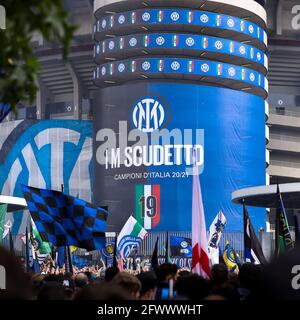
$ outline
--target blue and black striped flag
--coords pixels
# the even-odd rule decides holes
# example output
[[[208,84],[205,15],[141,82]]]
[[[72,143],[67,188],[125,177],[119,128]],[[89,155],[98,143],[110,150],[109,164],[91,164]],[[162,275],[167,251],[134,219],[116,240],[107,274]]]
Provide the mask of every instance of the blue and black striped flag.
[[[8,104],[6,104],[0,103],[0,121],[1,123],[10,112],[11,110],[11,106]]]
[[[107,208],[97,207],[83,200],[70,196],[58,191],[36,188],[22,185],[23,193],[27,203],[28,208],[43,241],[51,243],[57,247],[73,245],[85,249],[89,251],[101,249],[105,246],[105,240],[106,222],[108,214]]]

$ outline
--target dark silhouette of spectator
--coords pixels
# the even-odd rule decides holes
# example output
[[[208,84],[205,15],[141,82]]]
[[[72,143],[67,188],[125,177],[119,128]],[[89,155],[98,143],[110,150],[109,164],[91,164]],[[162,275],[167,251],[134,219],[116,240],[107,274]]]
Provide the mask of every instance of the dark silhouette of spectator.
[[[162,265],[158,266],[156,270],[155,271],[157,278],[157,289],[156,293],[155,300],[168,299],[169,295],[169,287],[171,279],[174,283],[177,277],[178,268],[176,265],[169,263],[163,263]]]
[[[150,272],[145,272],[138,275],[137,277],[138,279],[141,283],[140,298],[138,299],[143,300],[153,300],[155,295],[155,291],[157,284],[157,280],[156,276],[154,272],[148,271]]]
[[[110,267],[105,270],[105,280],[106,282],[110,282],[120,271],[118,267]]]
[[[176,299],[177,299],[203,300],[206,296],[207,297],[211,289],[210,281],[207,280],[200,276],[196,274],[192,274],[190,275],[182,276],[178,277],[176,285],[176,290],[177,294]]]
[[[240,284],[240,288],[238,290],[240,297],[241,300],[254,300],[259,299],[262,288],[262,268],[261,266],[248,263],[244,264],[240,268],[238,276]]]
[[[237,289],[233,284],[228,281],[228,282],[223,283],[223,284],[215,289],[213,289],[209,296],[208,295],[207,300],[224,300],[232,302],[238,302],[240,301],[240,297]]]
[[[119,301],[130,300],[131,298],[130,294],[122,288],[122,287],[111,284],[106,283],[102,283],[89,285],[76,294],[75,299],[76,300],[98,300],[115,301]]]
[[[24,299],[26,300],[33,299],[34,295],[31,287],[30,278],[25,274],[23,269],[19,262],[15,256],[11,254],[2,247],[0,247],[0,265],[5,269],[5,273],[3,276],[5,279],[5,284],[6,290],[0,290],[0,299],[20,299],[18,300]]]
[[[215,290],[223,285],[228,279],[228,269],[226,265],[224,264],[216,264],[212,266],[211,271],[211,278],[213,289]]]
[[[67,297],[67,293],[64,287],[61,283],[53,281],[49,281],[43,285],[38,294],[37,299],[40,300],[44,301],[47,300],[66,300],[68,296]]]
[[[135,300],[139,298],[140,292],[142,287],[141,283],[138,279],[138,278],[128,273],[124,272],[120,272],[112,279],[111,283],[117,286],[119,286],[130,294],[131,299]]]
[[[78,273],[75,277],[75,287],[81,289],[88,285],[89,281],[89,280],[86,274],[84,273]]]
[[[158,282],[167,282],[172,279],[175,280],[178,271],[178,267],[176,265],[169,263],[164,263],[159,266],[158,267],[155,272],[156,272],[156,274]]]

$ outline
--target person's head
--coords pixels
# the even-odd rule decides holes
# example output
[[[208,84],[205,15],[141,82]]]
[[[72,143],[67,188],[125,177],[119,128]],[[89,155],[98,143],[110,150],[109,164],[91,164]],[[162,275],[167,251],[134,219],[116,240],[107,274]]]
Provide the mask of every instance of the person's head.
[[[137,276],[138,280],[140,281],[142,286],[141,285],[140,296],[140,300],[153,300],[153,299],[155,295],[155,289],[157,284],[157,280],[156,276],[154,272],[148,271],[150,272],[145,272],[138,275]]]
[[[84,273],[78,273],[75,277],[75,287],[78,288],[82,288],[86,286],[87,284],[88,286],[89,280],[86,274]]]
[[[120,271],[118,267],[110,267],[105,270],[105,280],[106,282],[110,282]]]
[[[190,275],[179,276],[177,280],[176,287],[177,294],[182,297],[184,297],[193,300],[201,300],[205,298],[209,293],[211,288],[210,286],[210,282],[202,277],[196,274],[188,274]]]
[[[1,278],[1,281],[3,277],[3,281],[0,282],[1,287],[3,286],[7,289],[3,290],[0,290],[0,299],[33,299],[33,293],[31,288],[30,277],[26,275],[20,263],[15,256],[11,254],[6,250],[2,247],[0,247],[0,264],[1,268],[0,272],[4,274]]]
[[[31,276],[31,285],[35,296],[36,296],[43,285],[44,283],[44,276],[40,274],[34,274],[32,275]]]
[[[93,276],[92,272],[88,271],[86,271],[84,272],[88,279],[88,280],[90,284],[93,280]]]
[[[130,294],[122,288],[120,286],[114,285],[110,283],[103,282],[101,283],[97,283],[87,286],[78,292],[77,293],[74,300],[94,300],[119,301],[130,300],[131,298]]]
[[[228,269],[226,265],[224,264],[216,264],[212,266],[211,271],[211,280],[214,287],[214,288],[219,287],[225,283],[228,279]]]
[[[262,269],[259,265],[249,264],[251,263],[246,263],[240,267],[238,277],[240,283],[240,287],[248,289],[252,294],[254,294],[259,291],[262,285]]]
[[[66,300],[68,296],[66,291],[64,287],[61,283],[53,281],[49,281],[51,282],[46,282],[41,288],[36,299],[44,301],[49,300]]]
[[[140,291],[142,287],[141,283],[138,279],[138,278],[128,273],[124,272],[119,272],[113,279],[111,282],[113,284],[121,287],[121,288],[129,293],[131,297],[131,299],[138,299],[139,297]]]
[[[234,302],[238,302],[240,299],[237,288],[232,284],[228,282],[225,282],[220,286],[213,290],[209,296],[208,295],[208,300],[224,300]]]
[[[157,280],[160,282],[166,282],[172,279],[175,280],[177,274],[178,268],[176,265],[169,263],[165,263],[157,267],[156,271]]]

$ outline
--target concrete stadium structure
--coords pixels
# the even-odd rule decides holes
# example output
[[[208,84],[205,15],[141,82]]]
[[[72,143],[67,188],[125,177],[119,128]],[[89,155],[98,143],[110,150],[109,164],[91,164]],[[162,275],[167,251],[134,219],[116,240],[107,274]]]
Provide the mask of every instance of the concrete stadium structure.
[[[300,180],[300,64],[299,51],[300,43],[297,36],[299,15],[298,1],[268,0],[266,8],[268,15],[269,53],[269,73],[270,95],[269,99],[270,111],[267,121],[270,131],[267,155],[268,168],[267,173],[273,183],[295,182]],[[20,103],[18,116],[10,114],[7,120],[12,122],[15,118],[20,119],[93,119],[92,104],[97,87],[93,84],[93,72],[95,65],[93,58],[94,42],[93,38],[94,10],[93,0],[66,0],[65,5],[71,15],[71,21],[79,26],[73,41],[70,55],[67,61],[61,60],[61,49],[47,43],[39,35],[35,36],[32,43],[35,48],[35,52],[41,63],[42,67],[38,80],[39,91],[34,105],[30,106],[24,103]],[[95,2],[96,7],[113,2],[100,0]],[[190,1],[195,3],[195,7],[200,7],[205,1]]]

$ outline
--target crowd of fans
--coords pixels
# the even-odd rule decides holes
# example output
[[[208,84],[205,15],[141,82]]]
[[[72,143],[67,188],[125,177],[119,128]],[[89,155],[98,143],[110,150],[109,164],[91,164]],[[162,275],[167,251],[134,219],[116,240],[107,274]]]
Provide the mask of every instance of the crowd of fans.
[[[0,298],[5,299],[58,300],[113,300],[117,301],[128,300],[225,300],[234,302],[259,299],[262,288],[262,277],[263,271],[261,266],[249,264],[243,264],[238,275],[229,273],[227,267],[223,264],[214,265],[211,270],[211,276],[210,281],[187,270],[179,270],[176,265],[169,263],[162,264],[154,271],[143,272],[136,275],[125,272],[120,272],[117,267],[111,267],[101,271],[97,268],[71,273],[66,272],[52,273],[26,273],[16,258],[0,247],[0,264],[6,268],[6,290],[0,290]]]

